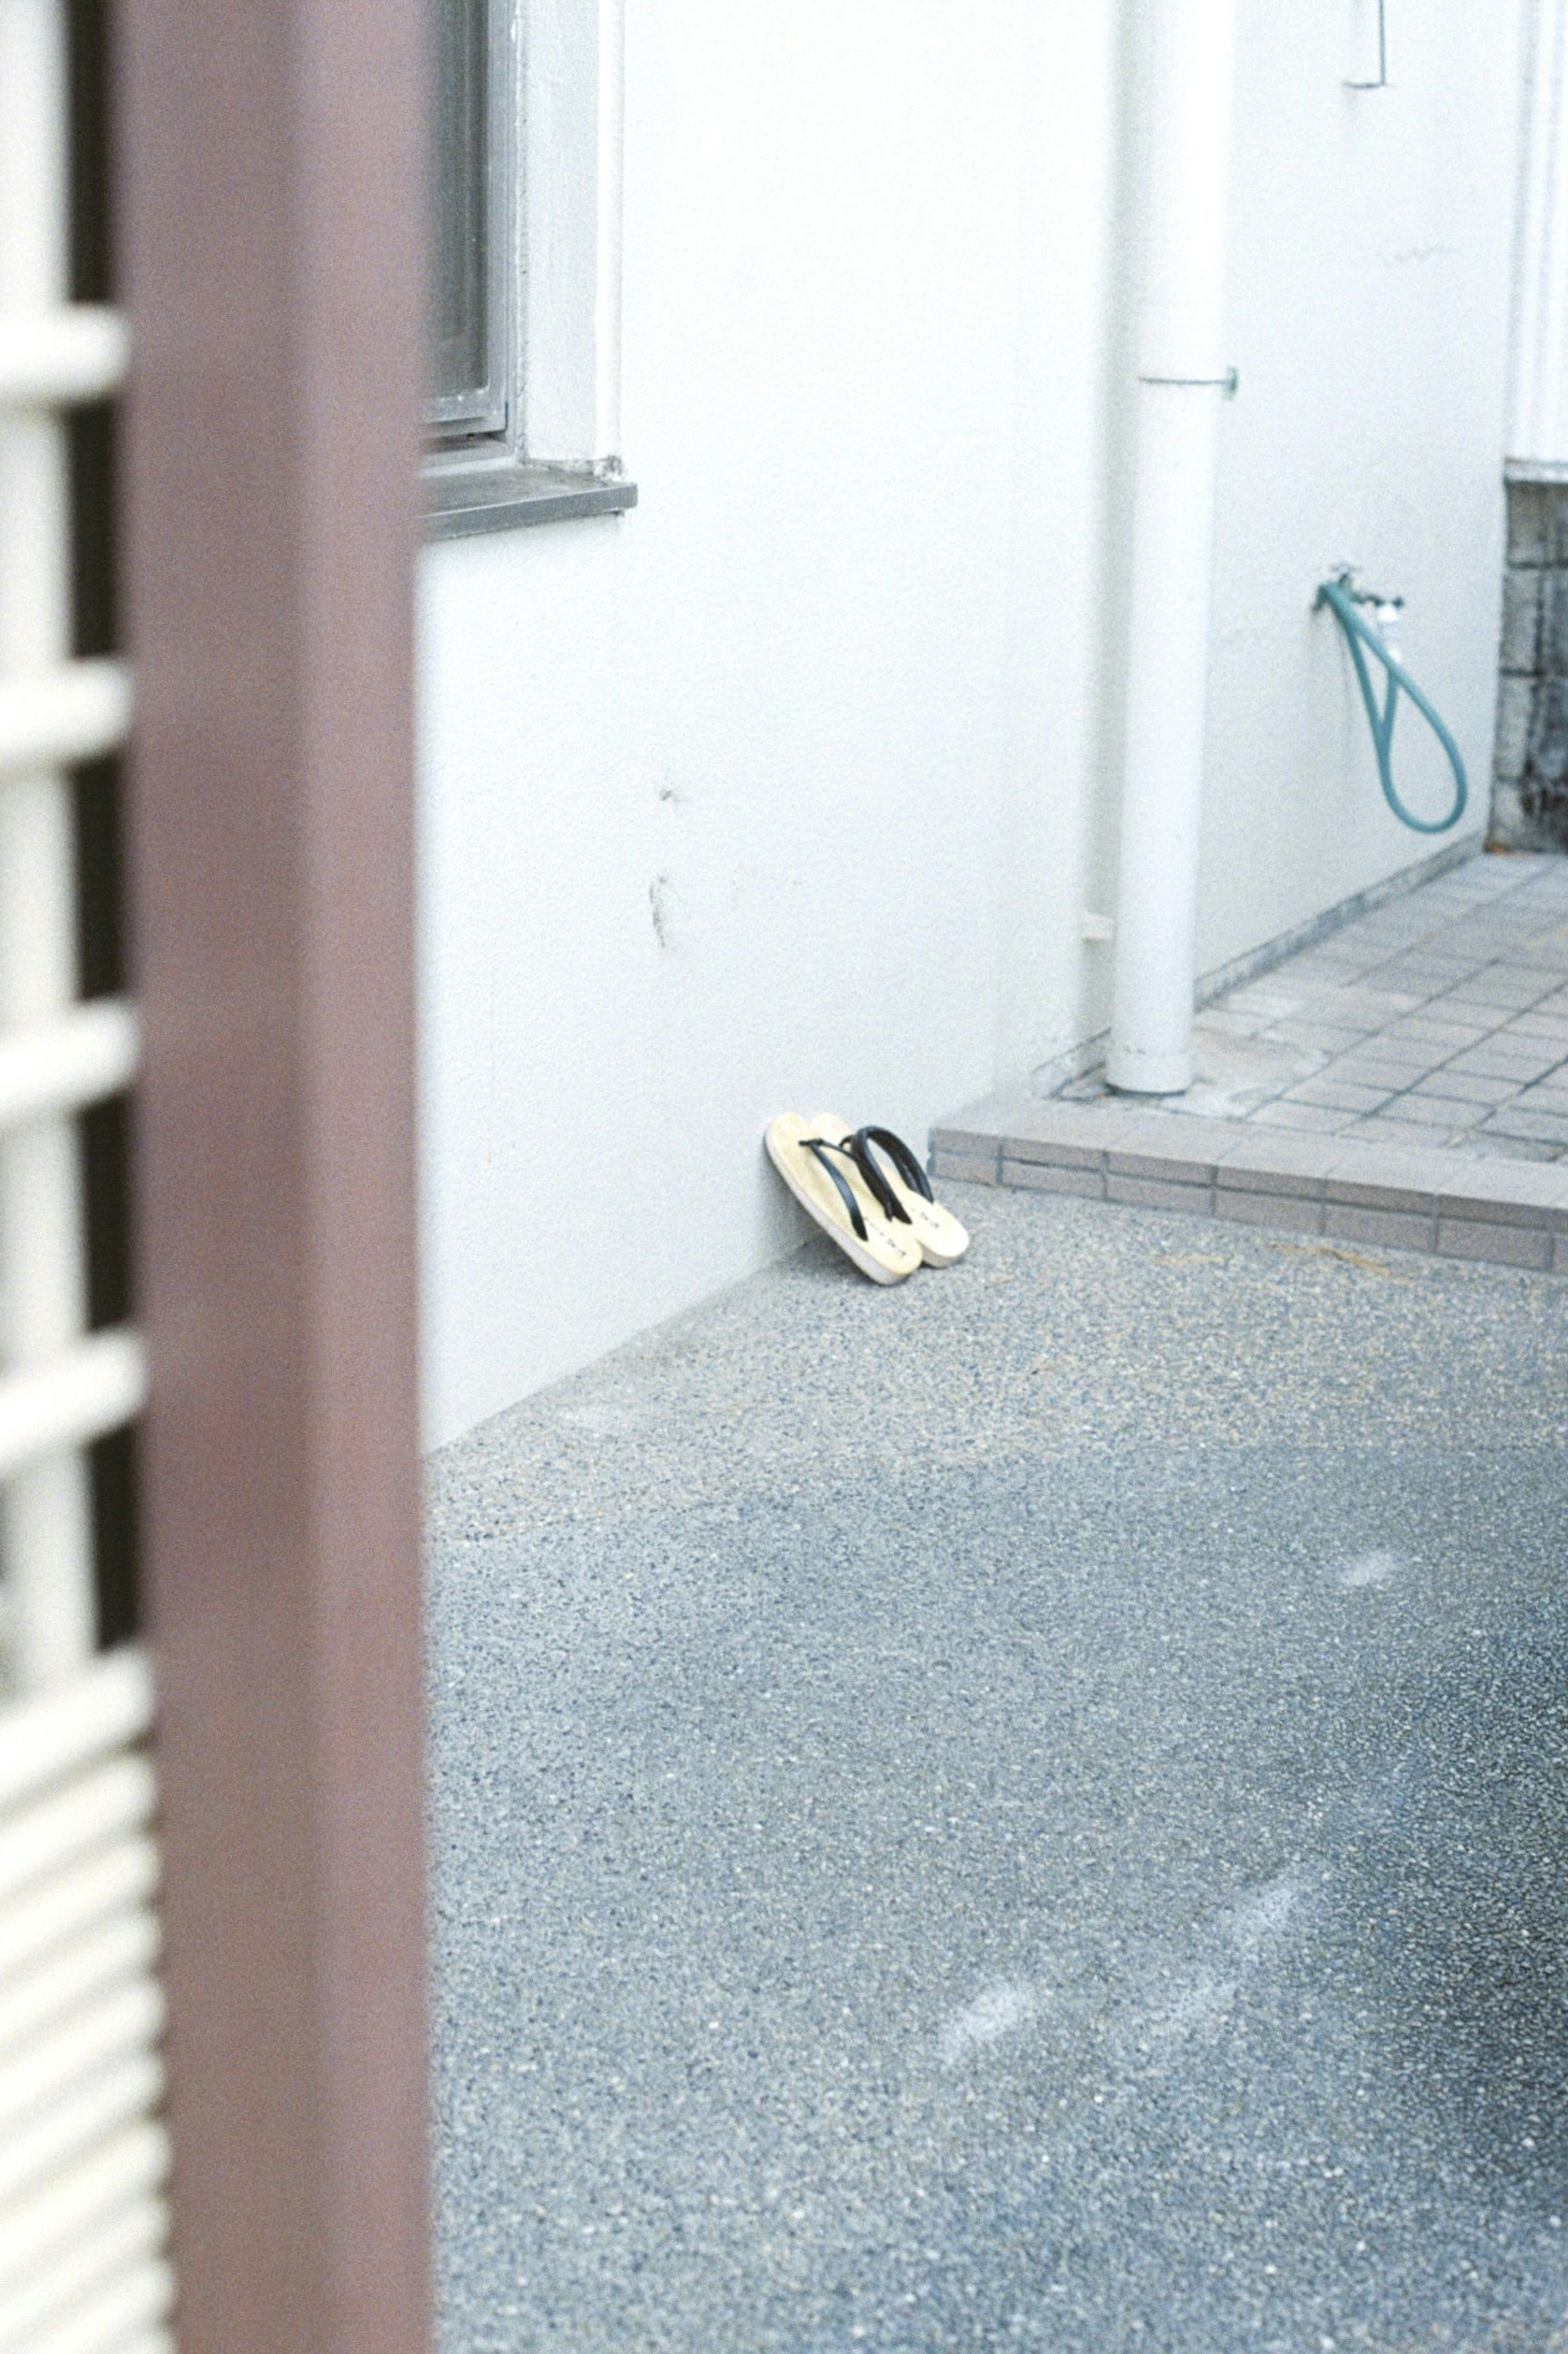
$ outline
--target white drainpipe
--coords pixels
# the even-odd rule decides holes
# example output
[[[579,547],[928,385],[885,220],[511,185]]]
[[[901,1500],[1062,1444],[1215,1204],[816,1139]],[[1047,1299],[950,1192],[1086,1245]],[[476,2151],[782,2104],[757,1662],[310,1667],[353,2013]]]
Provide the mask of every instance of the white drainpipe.
[[[1235,0],[1149,0],[1152,43],[1145,280],[1140,318],[1133,562],[1113,1023],[1107,1076],[1116,1089],[1152,1094],[1180,1091],[1191,1084],[1199,841],[1207,677],[1218,404],[1235,381],[1223,361],[1224,289]]]
[[[1568,458],[1568,0],[1530,0],[1527,8],[1527,113],[1515,263],[1513,381],[1508,457],[1514,461],[1559,463]]]

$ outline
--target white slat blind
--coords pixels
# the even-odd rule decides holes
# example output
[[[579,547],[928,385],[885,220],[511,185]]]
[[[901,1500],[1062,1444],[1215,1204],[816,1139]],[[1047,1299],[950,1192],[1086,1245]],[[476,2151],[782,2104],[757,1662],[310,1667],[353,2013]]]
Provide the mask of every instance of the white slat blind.
[[[133,1010],[121,1002],[78,1003],[70,765],[114,748],[129,723],[130,684],[120,663],[72,660],[68,453],[60,408],[111,392],[126,366],[125,329],[112,312],[69,304],[67,95],[62,0],[0,0],[0,2347],[8,2354],[165,2354],[173,2346],[162,2126],[153,1772],[143,1747],[153,1720],[150,1668],[135,1648],[98,1659],[87,1446],[138,1413],[146,1384],[141,1342],[129,1330],[90,1334],[77,1111],[125,1087],[134,1073],[138,1042]]]

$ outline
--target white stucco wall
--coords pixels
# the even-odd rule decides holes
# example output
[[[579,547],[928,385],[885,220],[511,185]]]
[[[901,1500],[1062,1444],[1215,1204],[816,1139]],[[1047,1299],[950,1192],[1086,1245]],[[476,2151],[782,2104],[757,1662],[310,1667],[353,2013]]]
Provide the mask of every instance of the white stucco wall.
[[[1215,602],[1200,931],[1200,970],[1210,970],[1438,846],[1404,829],[1384,806],[1361,701],[1337,626],[1310,609],[1316,583],[1339,560],[1357,563],[1368,586],[1405,596],[1405,658],[1458,738],[1473,788],[1463,832],[1484,830],[1489,790],[1501,588],[1511,265],[1520,83],[1517,8],[1500,5],[1480,24],[1464,0],[1389,6],[1391,90],[1362,95],[1334,86],[1356,0],[1309,9],[1243,8],[1229,305],[1243,394],[1225,414],[1216,543]],[[1406,705],[1396,725],[1395,767],[1411,801],[1435,815],[1447,807],[1449,775],[1428,731]]]
[[[1108,905],[1113,871],[1126,302],[1135,269],[1137,58],[1108,0],[628,0],[623,446],[643,501],[634,514],[438,546],[423,560],[422,943],[427,1416],[434,1444],[761,1263],[800,1231],[759,1150],[765,1119],[784,1106],[885,1119],[908,1134],[1102,1023],[1108,958],[1079,938],[1083,907]],[[1266,11],[1244,5],[1231,305],[1244,395],[1225,417],[1202,957],[1211,966],[1424,852],[1382,811],[1338,648],[1308,608],[1324,567],[1344,556],[1410,598],[1409,646],[1484,779],[1495,671],[1507,290],[1518,82],[1511,33],[1450,0],[1393,13],[1397,90],[1349,98],[1360,0]]]

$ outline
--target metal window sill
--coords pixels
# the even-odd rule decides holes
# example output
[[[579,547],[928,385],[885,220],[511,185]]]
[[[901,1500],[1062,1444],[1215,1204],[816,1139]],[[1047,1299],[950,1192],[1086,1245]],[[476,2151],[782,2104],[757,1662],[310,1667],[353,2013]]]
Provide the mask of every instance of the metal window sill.
[[[1568,486],[1568,461],[1508,459],[1504,467],[1505,482],[1510,484],[1530,484],[1550,486]]]
[[[597,474],[566,468],[514,461],[472,467],[433,465],[426,474],[425,538],[441,540],[553,523],[577,517],[620,514],[637,505],[637,484],[622,477]]]

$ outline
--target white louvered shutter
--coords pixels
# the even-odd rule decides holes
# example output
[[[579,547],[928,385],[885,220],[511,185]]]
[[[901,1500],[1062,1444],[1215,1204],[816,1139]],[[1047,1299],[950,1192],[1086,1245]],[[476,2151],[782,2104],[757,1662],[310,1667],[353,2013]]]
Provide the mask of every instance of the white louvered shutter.
[[[76,917],[69,766],[115,748],[129,722],[129,682],[116,663],[72,661],[69,484],[62,407],[111,391],[125,369],[125,332],[113,313],[68,304],[65,30],[61,0],[0,0],[0,2349],[6,2354],[158,2354],[173,2347],[162,2126],[154,1777],[145,1745],[153,1714],[149,1662],[136,1647],[97,1658],[88,1445],[139,1412],[146,1375],[134,1332],[86,1333],[87,1274],[77,1111],[128,1085],[138,1056],[134,1011],[121,1002],[76,1002]]]

